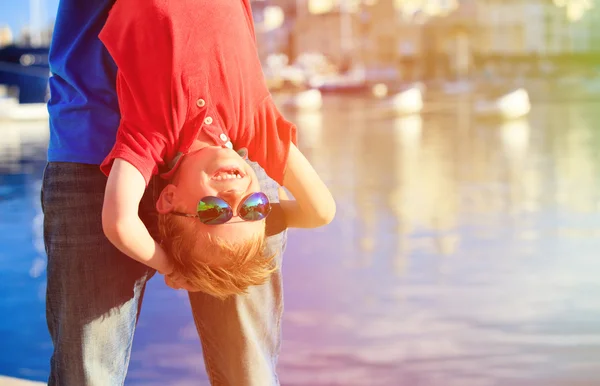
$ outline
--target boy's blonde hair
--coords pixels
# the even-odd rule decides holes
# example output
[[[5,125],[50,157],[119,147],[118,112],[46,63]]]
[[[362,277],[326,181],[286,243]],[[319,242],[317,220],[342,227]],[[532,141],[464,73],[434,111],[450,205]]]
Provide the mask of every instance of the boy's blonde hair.
[[[273,272],[278,268],[274,256],[265,256],[266,244],[264,232],[258,233],[256,237],[237,243],[232,243],[209,234],[201,230],[197,220],[189,218],[183,218],[167,214],[160,214],[158,218],[158,226],[162,244],[167,254],[174,262],[175,268],[188,282],[192,286],[206,293],[221,299],[234,295],[246,293],[248,287],[264,284]],[[219,263],[211,262],[213,259]]]

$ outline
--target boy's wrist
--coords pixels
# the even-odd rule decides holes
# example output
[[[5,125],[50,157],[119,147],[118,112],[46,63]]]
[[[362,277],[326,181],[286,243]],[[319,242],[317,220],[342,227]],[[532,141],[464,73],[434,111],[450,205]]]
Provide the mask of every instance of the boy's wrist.
[[[175,268],[175,266],[171,259],[167,257],[167,256],[159,245],[160,256],[161,256],[160,260],[158,260],[162,263],[156,268],[157,272],[163,275],[168,275],[172,274]]]
[[[168,256],[164,249],[162,247],[161,243],[155,240],[155,251],[153,260],[154,260],[153,268],[155,268],[158,273],[165,276],[173,273],[175,266],[172,260]]]
[[[174,265],[172,262],[168,261],[162,267],[158,267],[157,270],[158,273],[166,276],[172,274],[174,270]]]

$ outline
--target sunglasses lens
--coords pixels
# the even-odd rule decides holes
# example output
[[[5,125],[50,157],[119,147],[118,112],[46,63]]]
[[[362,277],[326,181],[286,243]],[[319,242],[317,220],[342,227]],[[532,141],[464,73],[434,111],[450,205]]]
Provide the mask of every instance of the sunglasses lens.
[[[256,221],[261,220],[267,217],[270,212],[271,208],[269,201],[266,195],[262,192],[258,192],[252,194],[246,198],[240,207],[239,214],[241,218],[247,221]]]
[[[223,200],[217,197],[209,197],[204,198],[198,203],[197,212],[199,218],[202,223],[209,225],[214,225],[223,224],[233,217],[232,211],[228,204]]]

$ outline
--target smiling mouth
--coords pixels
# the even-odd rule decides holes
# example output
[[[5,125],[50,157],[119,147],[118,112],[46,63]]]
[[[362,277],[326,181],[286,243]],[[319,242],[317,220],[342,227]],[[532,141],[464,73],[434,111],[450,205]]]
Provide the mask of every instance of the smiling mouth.
[[[224,167],[226,168],[221,168],[215,172],[211,179],[216,181],[237,180],[242,179],[246,176],[239,168],[235,167]]]

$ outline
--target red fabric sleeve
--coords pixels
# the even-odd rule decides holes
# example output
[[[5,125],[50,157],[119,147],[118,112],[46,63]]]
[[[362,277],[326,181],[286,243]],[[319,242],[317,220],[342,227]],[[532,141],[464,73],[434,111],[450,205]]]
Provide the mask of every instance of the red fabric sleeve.
[[[118,67],[117,82],[117,90],[121,113],[121,120],[114,147],[100,167],[107,176],[115,158],[122,158],[134,165],[143,175],[147,183],[164,162],[165,155],[173,143],[177,128],[184,124],[188,103],[187,93],[182,86],[174,45],[176,31],[166,9],[161,8],[160,2],[126,1],[117,1],[111,10],[107,21],[99,36],[107,48]]]
[[[147,187],[153,175],[158,175],[159,168],[163,163],[163,159],[165,154],[166,144],[166,140],[158,135],[150,135],[130,127],[122,121],[117,134],[116,143],[101,165],[101,169],[104,174],[108,176],[112,167],[114,160],[118,158],[122,159],[133,165],[143,176]]]
[[[278,110],[270,95],[261,104],[255,112],[253,130],[249,130],[249,135],[242,138],[242,143],[235,144],[237,148],[246,147],[248,150],[248,155],[251,160],[259,164],[273,180],[282,185],[288,157],[290,144],[293,143],[297,146],[297,130],[295,125],[285,119]]]

